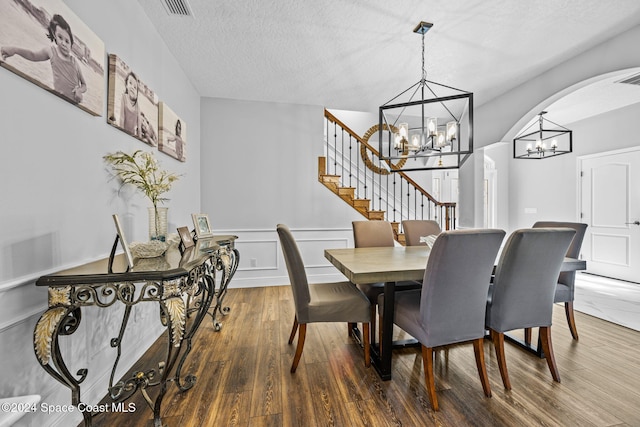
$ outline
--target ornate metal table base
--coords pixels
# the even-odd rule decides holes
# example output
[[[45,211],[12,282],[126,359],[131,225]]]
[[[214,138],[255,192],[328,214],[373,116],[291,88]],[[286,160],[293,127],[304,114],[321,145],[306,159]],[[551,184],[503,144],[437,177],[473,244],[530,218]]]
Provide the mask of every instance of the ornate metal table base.
[[[39,362],[50,375],[71,390],[72,404],[80,409],[81,399],[81,384],[87,376],[88,368],[82,368],[73,376],[63,359],[59,343],[60,336],[72,335],[81,323],[81,308],[87,306],[108,307],[118,303],[126,304],[118,336],[111,339],[110,345],[117,350],[108,388],[109,396],[114,403],[123,402],[139,390],[154,413],[154,426],[161,427],[161,405],[170,380],[182,391],[187,391],[195,385],[196,377],[190,374],[182,375],[182,369],[192,346],[192,341],[200,325],[207,314],[212,316],[215,330],[220,330],[221,324],[216,317],[217,313],[226,315],[230,308],[222,306],[228,285],[238,266],[239,252],[230,246],[222,246],[197,258],[192,254],[183,269],[168,270],[161,272],[132,272],[89,275],[73,275],[43,276],[37,284],[49,286],[49,309],[39,318],[34,331],[34,349]],[[168,341],[165,359],[152,369],[133,372],[128,379],[113,383],[115,374],[122,351],[122,339],[127,326],[132,306],[142,302],[158,302],[160,307],[160,319],[168,334]],[[94,414],[86,410],[82,412],[85,426],[91,426]],[[159,385],[159,392],[155,400],[150,399],[147,389]],[[221,271],[220,286],[216,291],[216,271]],[[216,301],[213,310],[209,313],[214,297]]]
[[[223,305],[227,291],[229,282],[237,270],[240,258],[239,253],[235,248],[233,248],[225,254],[211,260],[216,270],[222,271],[220,285],[215,294],[215,304],[212,311],[210,313],[215,331],[220,331],[222,327],[222,322],[218,320],[217,315],[227,316],[230,311],[230,307]]]

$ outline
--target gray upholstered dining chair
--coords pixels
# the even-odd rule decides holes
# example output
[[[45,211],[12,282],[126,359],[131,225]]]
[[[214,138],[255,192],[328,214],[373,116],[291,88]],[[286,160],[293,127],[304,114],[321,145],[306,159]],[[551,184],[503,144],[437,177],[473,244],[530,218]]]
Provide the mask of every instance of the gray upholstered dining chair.
[[[354,237],[354,244],[356,248],[373,247],[393,247],[395,244],[394,233],[390,222],[377,220],[370,221],[353,221],[352,225]],[[371,304],[371,312],[370,316],[371,328],[371,343],[376,335],[376,307],[378,296],[384,292],[384,282],[379,283],[361,284],[357,284],[358,288],[366,295]],[[420,289],[421,285],[419,282],[411,281],[396,283],[396,290]]]
[[[369,326],[370,314],[370,303],[363,293],[350,282],[341,282],[309,284],[307,278],[302,258],[292,233],[286,225],[278,224],[277,229],[289,276],[294,299],[295,313],[293,326],[288,343],[292,343],[299,328],[297,347],[291,368],[293,374],[296,370],[303,350],[306,334],[306,327],[308,323],[329,322],[363,323],[363,341],[365,366],[370,366]]]
[[[405,242],[406,246],[426,245],[427,244],[419,241],[421,237],[432,235],[438,235],[442,231],[437,221],[431,220],[403,220],[402,224],[405,237]]]
[[[476,364],[484,392],[487,397],[492,396],[484,360],[483,339],[485,335],[484,321],[487,295],[490,283],[491,273],[499,249],[505,234],[504,230],[484,229],[443,231],[435,241],[428,259],[421,290],[402,291],[395,294],[394,315],[394,323],[399,327],[417,339],[422,345],[422,355],[427,393],[433,409],[438,411],[438,405],[433,368],[434,348],[446,345],[473,341]],[[377,298],[381,317],[385,317],[384,308],[384,293]]]
[[[502,251],[500,259],[496,268],[494,280],[487,299],[486,326],[489,330],[495,348],[499,369],[505,389],[510,390],[511,386],[508,374],[504,349],[504,333],[512,330],[539,327],[540,341],[552,376],[555,381],[560,382],[560,378],[552,348],[551,331],[554,294],[557,280],[565,255],[576,230],[565,228],[534,228],[517,230],[510,235]]]
[[[566,319],[573,339],[578,340],[579,338],[575,321],[573,304],[575,291],[575,281],[576,271],[561,272],[558,277],[554,299],[554,303],[564,303]],[[576,233],[565,256],[571,258],[579,258],[581,247],[588,224],[571,222],[543,221],[534,223],[533,228],[548,227],[563,227],[575,229]],[[525,340],[530,344],[531,336],[530,329],[526,332]]]

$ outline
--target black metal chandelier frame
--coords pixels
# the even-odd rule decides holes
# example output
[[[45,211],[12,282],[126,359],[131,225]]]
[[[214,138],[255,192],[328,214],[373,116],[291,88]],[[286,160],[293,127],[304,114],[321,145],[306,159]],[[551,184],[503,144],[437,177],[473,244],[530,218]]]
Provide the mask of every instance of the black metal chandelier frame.
[[[379,146],[380,158],[389,164],[391,172],[422,170],[432,170],[457,169],[466,161],[473,152],[473,93],[431,81],[426,79],[424,34],[434,25],[426,22],[421,22],[415,27],[414,32],[422,35],[422,79],[379,107]],[[393,143],[394,134],[390,129],[397,129],[406,110],[412,107],[420,107],[420,125],[407,129],[413,131],[418,131],[420,143],[416,145],[410,145],[407,139],[403,137],[399,145]],[[444,143],[436,140],[435,130],[429,131],[427,121],[432,119],[427,117],[425,109],[432,104],[439,104],[440,109],[451,122],[446,124],[446,139]],[[406,158],[425,159],[425,164],[413,167],[408,164],[401,168],[394,167],[393,161]],[[451,102],[464,103],[464,107],[458,115],[454,114]],[[407,102],[395,102],[408,93],[412,93]],[[468,124],[462,144],[461,124]],[[438,96],[436,89],[440,92],[448,91],[447,96]],[[400,111],[391,118],[390,114],[393,110]],[[449,136],[449,126],[455,127]],[[420,99],[414,99],[419,93]]]
[[[548,112],[543,111],[538,114],[538,120],[530,125],[514,138],[513,143],[513,158],[518,159],[541,160],[573,152],[572,151],[572,131],[565,127],[551,121],[542,116]],[[558,140],[562,141],[569,139],[561,145],[557,143]],[[557,128],[550,128],[548,124],[555,126]],[[538,129],[531,130],[536,124]]]

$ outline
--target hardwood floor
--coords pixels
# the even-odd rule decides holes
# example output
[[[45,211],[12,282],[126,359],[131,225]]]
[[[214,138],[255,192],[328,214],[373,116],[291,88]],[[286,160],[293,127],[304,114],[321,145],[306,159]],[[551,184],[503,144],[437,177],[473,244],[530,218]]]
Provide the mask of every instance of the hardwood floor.
[[[640,426],[640,333],[581,313],[575,313],[581,341],[572,341],[562,306],[555,306],[552,332],[554,349],[562,383],[553,382],[546,362],[510,344],[506,343],[506,357],[513,390],[505,391],[502,385],[493,347],[485,340],[485,355],[493,396],[489,399],[484,396],[476,368],[472,344],[437,350],[434,368],[440,411],[432,412],[427,398],[419,348],[396,350],[393,357],[393,380],[381,381],[373,368],[364,368],[362,349],[347,335],[347,324],[309,324],[303,355],[296,374],[288,373],[296,345],[286,344],[294,316],[290,287],[282,287],[230,289],[225,302],[232,308],[220,332],[215,332],[209,318],[200,328],[184,373],[193,373],[198,377],[194,388],[183,394],[171,383],[163,404],[163,422],[167,426],[436,426]],[[137,392],[130,401],[135,403],[137,411],[130,413],[106,413],[94,417],[95,426],[152,426],[152,411]],[[162,357],[165,347],[161,337],[140,360],[139,370]]]

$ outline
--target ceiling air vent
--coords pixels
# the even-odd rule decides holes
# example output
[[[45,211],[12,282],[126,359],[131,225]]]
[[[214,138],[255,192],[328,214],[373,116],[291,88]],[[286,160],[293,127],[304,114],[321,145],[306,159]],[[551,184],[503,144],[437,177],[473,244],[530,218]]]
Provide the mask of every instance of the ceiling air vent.
[[[176,16],[180,16],[189,17],[193,16],[192,13],[191,8],[187,0],[162,0],[162,2],[169,15]]]
[[[640,73],[633,75],[624,79],[616,81],[616,83],[623,83],[636,85],[640,85]]]

